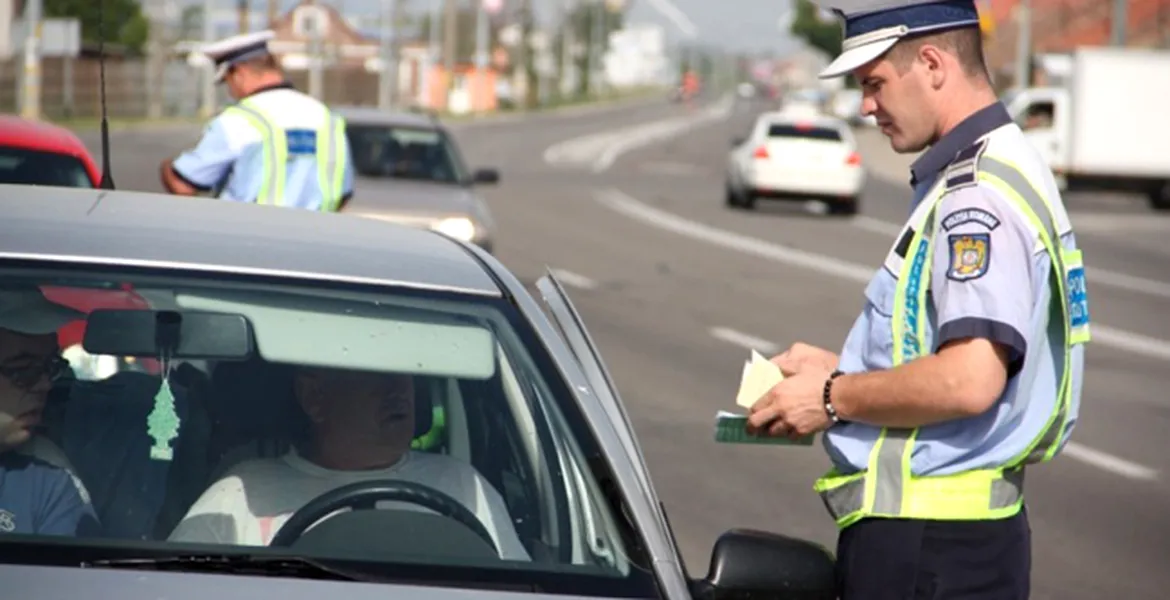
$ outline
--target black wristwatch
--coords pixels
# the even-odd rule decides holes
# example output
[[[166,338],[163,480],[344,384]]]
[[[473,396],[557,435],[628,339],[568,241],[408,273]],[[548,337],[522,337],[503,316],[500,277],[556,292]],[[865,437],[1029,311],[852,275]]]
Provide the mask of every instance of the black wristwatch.
[[[838,377],[844,374],[842,370],[836,370],[826,379],[823,390],[823,402],[825,412],[833,423],[838,423],[841,421],[831,401],[831,391],[833,381]]]

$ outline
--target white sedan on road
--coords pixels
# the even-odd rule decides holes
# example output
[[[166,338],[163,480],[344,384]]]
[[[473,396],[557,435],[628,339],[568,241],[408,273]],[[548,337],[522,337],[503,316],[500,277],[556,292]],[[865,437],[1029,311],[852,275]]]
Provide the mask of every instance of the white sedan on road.
[[[726,187],[726,202],[729,207],[753,209],[758,199],[803,200],[818,200],[827,204],[831,214],[853,214],[857,212],[865,177],[855,139],[847,123],[833,116],[800,112],[764,112],[757,119],[748,137],[734,140],[727,164]]]

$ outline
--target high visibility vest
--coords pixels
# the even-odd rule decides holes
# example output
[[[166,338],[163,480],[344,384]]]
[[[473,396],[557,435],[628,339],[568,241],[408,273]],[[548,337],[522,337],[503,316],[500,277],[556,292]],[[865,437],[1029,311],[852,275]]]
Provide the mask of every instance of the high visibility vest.
[[[846,475],[833,468],[813,486],[837,524],[842,529],[865,517],[941,520],[983,520],[1007,518],[1017,514],[1023,505],[1024,466],[1049,461],[1055,456],[1066,424],[1072,395],[1071,347],[1091,340],[1082,252],[1063,248],[1057,227],[1058,219],[1051,203],[1008,158],[983,154],[987,140],[972,158],[953,163],[923,200],[908,223],[910,240],[899,269],[892,322],[893,363],[895,367],[921,356],[929,324],[927,312],[937,208],[948,191],[947,181],[957,177],[989,186],[999,192],[1028,223],[1044,247],[1052,265],[1049,281],[1053,291],[1049,318],[1063,321],[1064,358],[1058,385],[1058,399],[1044,429],[1023,452],[999,467],[938,476],[914,476],[911,471],[911,454],[918,429],[883,427],[870,453],[866,470]]]
[[[248,97],[226,109],[244,117],[262,136],[263,167],[264,171],[255,203],[280,206],[286,205],[284,190],[287,179],[288,137],[284,129]],[[315,130],[315,159],[317,163],[319,189],[322,195],[319,210],[325,212],[337,212],[343,195],[344,175],[348,146],[345,136],[345,122],[343,118],[325,109],[324,123]]]

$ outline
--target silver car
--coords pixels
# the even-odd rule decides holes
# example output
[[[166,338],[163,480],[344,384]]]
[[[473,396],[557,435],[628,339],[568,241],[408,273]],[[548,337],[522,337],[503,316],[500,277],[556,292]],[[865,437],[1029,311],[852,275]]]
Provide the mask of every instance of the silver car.
[[[0,452],[0,583],[5,599],[75,598],[254,600],[528,598],[834,598],[832,557],[821,546],[761,531],[730,530],[716,542],[706,577],[689,578],[617,390],[564,290],[551,274],[539,280],[537,299],[497,259],[473,244],[429,231],[337,215],[133,192],[0,186],[0,417],[0,440],[27,430],[31,440]],[[59,339],[78,339],[88,355],[116,357],[129,368],[86,381],[76,377],[58,355]]]
[[[348,138],[356,172],[354,198],[345,206],[344,213],[438,231],[461,240],[471,242],[491,252],[494,242],[495,226],[486,203],[476,188],[480,185],[492,185],[499,181],[498,170],[487,168],[472,171],[467,167],[453,135],[436,119],[424,113],[390,112],[365,107],[341,107],[334,110],[346,120]]]

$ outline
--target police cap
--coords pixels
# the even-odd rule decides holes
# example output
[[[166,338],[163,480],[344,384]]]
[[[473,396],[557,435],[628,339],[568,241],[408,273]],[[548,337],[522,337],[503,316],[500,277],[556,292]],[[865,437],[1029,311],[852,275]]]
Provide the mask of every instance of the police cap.
[[[844,75],[882,56],[904,37],[964,27],[978,27],[980,23],[978,11],[973,0],[813,0],[814,4],[831,10],[843,19],[844,34],[841,54],[820,74],[820,78],[832,78]]]
[[[200,50],[216,64],[216,82],[222,81],[231,65],[269,54],[268,43],[274,36],[274,32],[270,30],[260,31],[236,35],[207,45]]]

